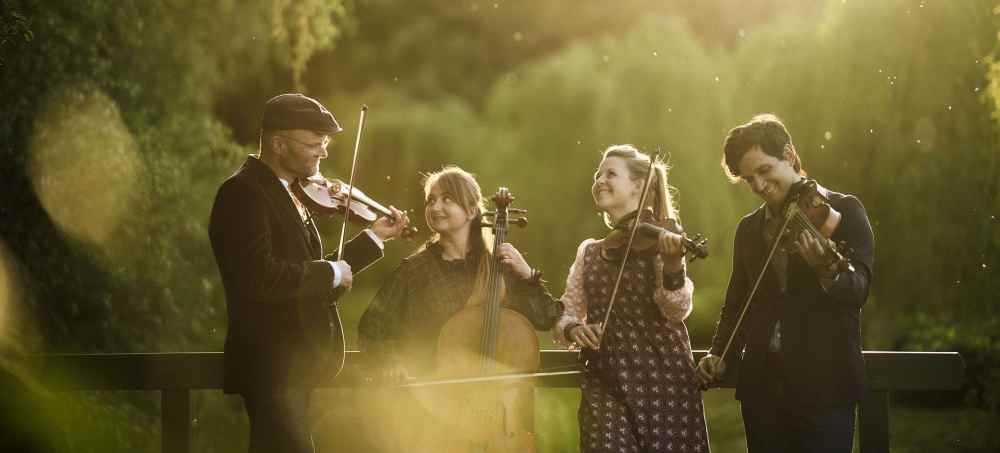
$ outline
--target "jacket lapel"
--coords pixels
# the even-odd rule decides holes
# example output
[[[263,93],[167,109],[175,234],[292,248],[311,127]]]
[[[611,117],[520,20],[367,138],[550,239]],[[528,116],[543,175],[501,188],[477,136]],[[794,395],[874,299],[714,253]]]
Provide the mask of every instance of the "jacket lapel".
[[[771,246],[764,239],[765,220],[764,205],[752,215],[747,233],[749,246],[747,252],[746,268],[752,286],[755,282],[764,265]],[[777,294],[779,286],[776,273],[771,264],[767,269],[758,289],[755,299],[763,300],[759,294]]]
[[[322,244],[321,237],[311,215],[305,225],[308,230],[310,249],[313,259],[319,259],[323,257]]]
[[[279,221],[296,231],[306,247],[311,253],[313,249],[313,242],[310,237],[310,231],[301,218],[299,213],[292,200],[291,195],[278,178],[266,165],[257,158],[250,156],[246,165],[255,175],[271,205],[277,209],[276,215]]]

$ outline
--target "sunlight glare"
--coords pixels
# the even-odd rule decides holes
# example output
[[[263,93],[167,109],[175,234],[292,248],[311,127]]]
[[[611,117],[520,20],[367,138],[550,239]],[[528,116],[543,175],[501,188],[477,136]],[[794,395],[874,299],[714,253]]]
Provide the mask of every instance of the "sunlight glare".
[[[0,351],[9,349],[14,343],[14,333],[12,330],[12,312],[15,304],[14,300],[16,292],[13,265],[9,262],[11,259],[3,242],[0,242]]]
[[[29,149],[32,183],[40,201],[53,220],[69,234],[90,242],[103,243],[111,239],[136,199],[134,192],[138,187],[142,166],[135,141],[124,122],[115,102],[97,88],[88,83],[55,90],[44,103],[36,122]]]

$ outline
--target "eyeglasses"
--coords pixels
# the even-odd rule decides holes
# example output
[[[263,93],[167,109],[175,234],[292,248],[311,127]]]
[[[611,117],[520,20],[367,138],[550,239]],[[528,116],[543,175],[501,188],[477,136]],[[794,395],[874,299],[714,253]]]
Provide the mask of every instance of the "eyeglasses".
[[[316,149],[321,148],[324,150],[326,150],[330,140],[328,136],[324,137],[322,143],[317,144],[304,142],[289,136],[285,135],[276,134],[277,136],[285,138],[302,145],[310,149]]]

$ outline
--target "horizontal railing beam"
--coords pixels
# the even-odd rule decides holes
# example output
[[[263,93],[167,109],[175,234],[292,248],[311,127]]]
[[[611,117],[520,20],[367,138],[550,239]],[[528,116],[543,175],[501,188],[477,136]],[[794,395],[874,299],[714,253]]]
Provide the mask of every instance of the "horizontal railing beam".
[[[223,352],[175,352],[171,353],[72,354],[38,355],[24,358],[35,377],[56,390],[138,390],[161,391],[162,411],[162,450],[166,453],[188,453],[191,445],[190,424],[190,389],[221,389],[223,385]],[[963,386],[965,365],[957,352],[912,352],[864,351],[867,376],[867,393],[859,408],[859,427],[862,453],[889,453],[889,391],[908,390],[955,390]],[[557,372],[578,369],[580,353],[564,350],[542,350],[541,372]],[[349,350],[345,370],[334,380],[319,387],[347,387],[363,385],[365,372],[357,365],[363,362],[363,353]],[[535,386],[571,388],[578,386],[578,375],[564,374],[539,377]],[[735,373],[730,373],[720,387],[735,387],[739,366],[733,366]],[[707,351],[697,350],[692,353],[697,362]]]
[[[223,352],[170,352],[164,353],[80,354],[58,354],[33,356],[28,358],[38,377],[43,377],[50,385],[67,390],[152,390],[221,389],[223,384]],[[965,365],[961,357],[957,352],[914,352],[864,351],[869,390],[955,390],[963,386]],[[561,350],[542,350],[541,371],[564,371],[575,369],[579,356],[577,352]],[[350,387],[361,384],[363,371],[356,365],[362,362],[362,352],[348,351],[346,370],[336,379],[322,387]],[[542,387],[577,387],[577,378],[574,374],[539,378],[535,384]],[[735,379],[731,376],[721,387],[734,387]],[[696,361],[706,354],[705,350],[695,350],[694,355]]]

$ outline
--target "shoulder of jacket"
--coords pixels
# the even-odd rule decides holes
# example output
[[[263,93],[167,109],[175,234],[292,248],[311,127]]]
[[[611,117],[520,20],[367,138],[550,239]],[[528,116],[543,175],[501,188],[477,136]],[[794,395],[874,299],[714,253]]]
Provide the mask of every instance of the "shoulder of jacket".
[[[219,190],[260,190],[260,183],[255,176],[244,167],[240,169],[223,181]]]
[[[758,219],[758,217],[762,217],[764,214],[764,209],[767,208],[763,205],[753,211],[744,215],[740,220],[737,226],[737,230],[743,229],[748,227],[752,222],[757,221],[762,221],[762,219]]]
[[[842,210],[849,207],[855,209],[865,209],[860,199],[856,196],[852,194],[846,193],[832,192],[832,190],[828,196],[830,203],[835,209]]]

